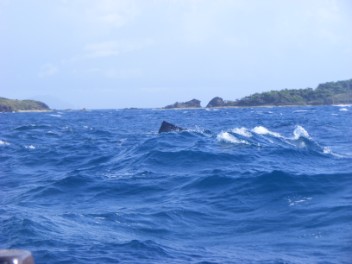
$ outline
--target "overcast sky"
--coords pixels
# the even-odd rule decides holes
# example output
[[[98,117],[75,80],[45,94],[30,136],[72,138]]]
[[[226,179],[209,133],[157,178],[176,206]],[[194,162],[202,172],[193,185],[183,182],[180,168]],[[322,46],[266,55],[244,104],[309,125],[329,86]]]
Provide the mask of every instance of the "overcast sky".
[[[92,108],[161,107],[171,103],[198,98],[205,106],[215,95],[231,101],[256,92],[289,88],[314,88],[322,82],[352,79],[352,1],[346,0],[148,0],[0,0],[0,96],[19,99],[38,99],[48,103],[51,108]]]

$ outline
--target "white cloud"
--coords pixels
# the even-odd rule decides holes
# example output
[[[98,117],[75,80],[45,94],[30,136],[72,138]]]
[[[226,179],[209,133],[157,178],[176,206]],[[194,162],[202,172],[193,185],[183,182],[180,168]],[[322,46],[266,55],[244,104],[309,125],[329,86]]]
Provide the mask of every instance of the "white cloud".
[[[123,26],[134,19],[139,13],[138,9],[134,1],[128,0],[122,0],[118,1],[114,0],[104,0],[99,2],[98,10],[93,10],[97,19],[107,26],[112,27],[118,28]]]
[[[65,0],[61,0],[61,11],[63,16],[72,20],[72,22],[80,24],[81,29],[92,35],[96,34],[105,33],[124,26],[134,19],[139,13],[139,7],[134,0],[98,0],[100,1],[92,0],[73,0],[69,1]]]
[[[91,74],[95,74],[111,79],[134,79],[138,78],[142,75],[142,71],[139,69],[127,69],[107,68],[102,68],[96,67],[87,70],[87,73]]]
[[[88,44],[84,49],[85,51],[85,57],[91,58],[106,57],[115,56],[119,54],[123,51],[116,41],[108,41],[104,42],[101,42]]]
[[[57,74],[59,71],[58,67],[50,63],[43,65],[40,70],[38,74],[39,77],[41,78],[45,78],[50,77]]]
[[[84,58],[95,58],[108,57],[117,56],[121,54],[140,50],[149,46],[153,44],[153,39],[143,39],[139,40],[132,41],[128,40],[112,41],[108,41],[92,43],[85,46],[84,50],[85,54],[84,53]]]

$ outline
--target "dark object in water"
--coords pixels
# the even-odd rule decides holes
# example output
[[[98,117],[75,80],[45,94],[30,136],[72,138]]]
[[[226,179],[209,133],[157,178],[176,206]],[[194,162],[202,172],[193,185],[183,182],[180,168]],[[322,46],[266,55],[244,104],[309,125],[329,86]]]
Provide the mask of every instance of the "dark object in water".
[[[167,132],[178,131],[183,131],[184,129],[173,124],[169,123],[165,121],[163,121],[159,130],[159,133]]]
[[[0,249],[0,264],[14,263],[19,264],[34,264],[34,261],[31,252],[30,252],[26,250],[6,249]]]

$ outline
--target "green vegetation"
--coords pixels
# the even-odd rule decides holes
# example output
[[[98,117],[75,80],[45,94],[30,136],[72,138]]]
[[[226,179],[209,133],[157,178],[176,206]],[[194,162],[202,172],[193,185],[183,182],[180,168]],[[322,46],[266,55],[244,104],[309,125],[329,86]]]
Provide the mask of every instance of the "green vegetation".
[[[168,105],[164,107],[164,109],[168,109],[185,108],[200,108],[201,106],[201,101],[200,101],[196,99],[192,99],[192,100],[185,102],[177,102],[171,105]]]
[[[0,112],[4,112],[23,111],[41,111],[50,110],[50,108],[44,103],[39,101],[29,100],[16,100],[0,97]]]
[[[273,91],[253,94],[236,101],[226,101],[226,106],[260,106],[273,105],[277,106],[284,105],[319,105],[342,104],[352,104],[352,79],[344,81],[330,82],[321,84],[315,89],[310,88],[302,89],[286,89],[278,91]]]

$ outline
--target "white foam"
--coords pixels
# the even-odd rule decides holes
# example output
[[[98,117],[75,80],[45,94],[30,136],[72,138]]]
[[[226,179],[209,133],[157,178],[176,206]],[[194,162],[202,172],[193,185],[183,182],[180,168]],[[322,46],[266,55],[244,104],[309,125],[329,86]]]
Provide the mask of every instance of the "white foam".
[[[323,153],[326,154],[331,154],[332,152],[331,148],[329,147],[323,147]]]
[[[25,146],[26,149],[31,149],[32,150],[36,149],[36,147],[32,145]]]
[[[234,136],[227,132],[222,132],[217,135],[217,140],[221,142],[231,143],[236,144],[250,144],[247,141],[238,139]]]
[[[232,132],[239,135],[246,137],[252,137],[252,135],[248,130],[247,128],[243,127],[239,128],[236,128],[232,129]]]
[[[295,128],[295,130],[293,132],[294,139],[296,139],[296,140],[300,138],[300,137],[304,137],[305,138],[310,139],[310,137],[307,131],[301,126],[297,125]]]
[[[297,110],[293,111],[293,113],[304,113],[309,111],[307,110]]]
[[[198,126],[195,126],[195,127],[191,129],[187,129],[186,131],[196,133],[202,134],[206,136],[210,136],[208,135],[210,134],[209,131],[205,129]]]
[[[345,108],[340,108],[339,111],[348,111],[348,109],[344,107]]]
[[[0,145],[10,145],[10,143],[6,142],[7,141],[0,140]]]
[[[281,134],[276,132],[273,132],[262,126],[256,126],[256,127],[252,129],[252,133],[253,132],[260,135],[270,135],[275,137],[282,138]]]
[[[120,146],[124,144],[127,140],[127,138],[121,138],[123,139],[119,139],[117,142],[117,145]]]
[[[298,199],[300,198],[294,198],[290,199],[290,197],[288,200],[289,206],[294,206],[300,204],[305,203],[313,199],[311,198],[313,197],[301,197],[303,198]]]

